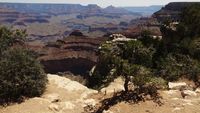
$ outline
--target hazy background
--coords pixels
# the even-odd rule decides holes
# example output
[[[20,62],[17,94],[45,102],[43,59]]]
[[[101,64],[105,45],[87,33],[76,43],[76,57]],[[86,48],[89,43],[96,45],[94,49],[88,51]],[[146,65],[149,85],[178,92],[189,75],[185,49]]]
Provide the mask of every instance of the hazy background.
[[[200,0],[0,0],[0,2],[12,2],[29,3],[63,3],[80,4],[84,5],[91,4],[97,4],[102,7],[105,7],[110,5],[117,6],[141,6],[158,5],[164,5],[170,2],[185,2],[183,1],[192,2],[200,2]]]

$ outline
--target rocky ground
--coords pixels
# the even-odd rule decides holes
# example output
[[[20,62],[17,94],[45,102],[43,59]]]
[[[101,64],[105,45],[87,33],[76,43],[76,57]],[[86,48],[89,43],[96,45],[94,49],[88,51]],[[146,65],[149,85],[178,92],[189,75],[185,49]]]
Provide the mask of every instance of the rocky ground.
[[[107,87],[100,90],[99,92],[95,90],[90,89],[75,81],[73,81],[67,78],[58,76],[59,75],[54,75],[48,74],[49,84],[48,82],[47,89],[41,97],[37,97],[29,99],[24,102],[19,104],[15,104],[5,107],[0,107],[0,113],[87,113],[93,109],[98,109],[101,101],[112,97],[114,92],[118,91],[123,90],[123,80],[120,78],[117,79]],[[180,86],[188,85],[184,83],[175,84],[171,83],[170,85],[171,90],[159,91],[161,96],[164,98],[161,100],[164,104],[160,106],[151,100],[134,104],[127,103],[122,101],[113,105],[108,107],[109,108],[102,111],[105,113],[174,113],[200,113],[200,92],[199,88],[194,91],[190,89],[179,91]],[[186,96],[183,99],[183,93]]]
[[[169,91],[160,91],[161,96],[162,94],[163,100],[162,98],[163,105],[160,106],[152,101],[149,101],[141,102],[137,104],[131,104],[123,102],[117,104],[113,106],[109,109],[110,113],[200,113],[200,95],[193,95],[186,97],[188,98],[183,99],[180,93],[180,91],[176,90],[171,90]]]

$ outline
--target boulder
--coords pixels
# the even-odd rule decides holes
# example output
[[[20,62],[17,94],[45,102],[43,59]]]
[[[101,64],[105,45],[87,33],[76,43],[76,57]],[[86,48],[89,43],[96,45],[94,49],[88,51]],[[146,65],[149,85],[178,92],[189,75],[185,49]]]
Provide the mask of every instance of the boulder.
[[[167,90],[162,92],[165,94],[166,94],[167,97],[171,97],[174,101],[174,97],[175,98],[180,96],[180,91],[178,90]]]
[[[104,110],[103,113],[114,113],[112,111],[108,110]]]
[[[84,107],[88,105],[95,106],[97,103],[97,101],[93,99],[88,99],[84,101]]]
[[[169,82],[168,85],[169,89],[173,89],[180,90],[182,86],[183,87],[187,87],[187,84],[184,82],[175,83],[173,82]]]
[[[181,92],[187,96],[197,96],[197,93],[194,91],[188,90],[184,90]]]
[[[175,107],[172,111],[172,112],[176,112],[181,110],[181,108],[177,107]]]
[[[197,88],[195,91],[195,92],[200,94],[200,88]]]
[[[106,94],[107,93],[111,93],[120,91],[124,90],[124,85],[123,87],[124,81],[121,77],[118,78],[113,81],[115,82],[110,83],[107,87],[103,88],[100,90],[101,92]]]
[[[72,102],[68,101],[64,102],[60,102],[59,104],[59,107],[63,110],[71,110],[75,108],[76,107]]]
[[[79,83],[80,82],[73,81],[67,78],[58,76],[59,75],[47,74],[49,80],[52,81],[50,80],[54,81],[54,82],[58,87],[59,88],[63,88],[67,90],[68,91],[84,91],[89,89],[85,86]]]
[[[56,112],[60,111],[59,110],[59,106],[56,104],[50,104],[49,107],[50,110]]]

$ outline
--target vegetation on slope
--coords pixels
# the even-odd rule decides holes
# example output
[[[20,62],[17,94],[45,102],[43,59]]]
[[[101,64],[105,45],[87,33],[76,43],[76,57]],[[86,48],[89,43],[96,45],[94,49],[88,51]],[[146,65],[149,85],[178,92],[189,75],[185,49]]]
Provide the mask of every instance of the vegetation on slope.
[[[125,80],[124,87],[126,93],[130,90],[128,87],[130,81],[134,84],[134,90],[141,89],[147,86],[155,86],[156,90],[160,86],[165,86],[166,81],[174,81],[180,79],[181,77],[185,77],[194,81],[198,86],[200,82],[199,76],[200,72],[199,54],[199,42],[200,34],[199,29],[200,21],[200,5],[192,5],[185,9],[182,13],[181,19],[179,23],[168,21],[162,23],[161,30],[163,35],[163,39],[154,39],[148,31],[144,31],[141,35],[142,37],[137,40],[126,41],[124,42],[108,41],[102,45],[99,51],[99,60],[96,66],[90,79],[89,85],[96,88],[109,84],[112,81],[118,76],[122,76]]]
[[[200,34],[198,25],[200,25],[200,13],[199,8],[200,10],[200,6],[199,4],[197,5],[192,5],[184,9],[181,15],[181,19],[179,23],[177,24],[174,22],[167,21],[161,28],[161,30],[163,34],[163,39],[160,45],[159,49],[158,56],[160,60],[157,63],[157,67],[155,68],[159,68],[168,69],[165,71],[169,71],[169,73],[171,77],[167,76],[168,78],[166,79],[175,80],[176,80],[182,76],[185,76],[193,80],[199,85],[199,60],[200,60],[198,56],[198,42],[200,38]],[[164,67],[159,65],[161,64],[162,65],[164,61],[165,63]],[[162,72],[163,70],[158,69]],[[172,68],[173,66],[173,70],[171,70]]]
[[[18,101],[22,99],[22,97],[32,97],[41,95],[44,92],[47,80],[47,77],[44,72],[40,64],[36,59],[36,56],[30,51],[21,47],[24,41],[26,36],[25,31],[17,30],[13,31],[9,29],[3,27],[1,28],[0,29],[0,103],[3,104],[6,102]]]

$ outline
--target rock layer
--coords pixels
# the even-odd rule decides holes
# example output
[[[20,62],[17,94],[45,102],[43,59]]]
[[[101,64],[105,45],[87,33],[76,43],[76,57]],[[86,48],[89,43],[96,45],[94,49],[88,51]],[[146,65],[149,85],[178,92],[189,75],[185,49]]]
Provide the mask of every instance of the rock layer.
[[[43,65],[46,72],[48,73],[52,73],[65,72],[69,71],[75,74],[83,75],[87,75],[90,70],[95,64],[97,60],[97,56],[98,57],[96,53],[100,44],[106,39],[102,38],[97,38],[93,39],[93,38],[82,37],[78,37],[72,36],[73,37],[69,37],[63,40],[60,40],[54,43],[46,45],[47,46],[43,47],[30,46],[31,49],[37,52],[40,56],[38,59],[40,60]]]

